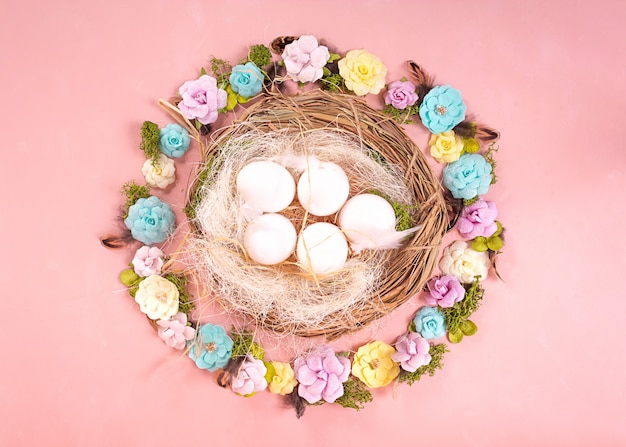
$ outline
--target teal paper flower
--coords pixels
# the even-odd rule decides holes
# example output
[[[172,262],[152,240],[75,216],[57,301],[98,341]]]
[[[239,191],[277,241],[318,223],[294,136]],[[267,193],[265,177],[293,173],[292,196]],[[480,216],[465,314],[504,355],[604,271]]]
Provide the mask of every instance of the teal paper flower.
[[[414,319],[414,322],[416,330],[424,339],[435,339],[445,335],[446,327],[443,314],[436,308],[432,307],[422,307],[417,313]]]
[[[481,154],[464,154],[456,161],[445,166],[443,170],[443,181],[444,185],[452,194],[454,198],[468,200],[487,193],[492,181],[491,171],[492,167]]]
[[[135,204],[129,208],[128,215],[124,222],[128,229],[130,229],[133,238],[147,245],[151,245],[155,243],[160,243],[166,240],[173,231],[175,227],[175,216],[168,204],[164,203],[158,198],[154,196],[149,196],[151,197],[138,199]]]
[[[433,87],[425,96],[422,104],[419,110],[419,114],[423,124],[432,134],[437,134],[451,130],[465,118],[466,105],[463,103],[461,92],[448,85]]]
[[[247,99],[256,95],[262,92],[264,76],[256,65],[252,62],[249,62],[244,65],[236,65],[233,69],[229,79],[232,90],[237,93],[242,97]]]
[[[196,338],[192,343],[188,354],[191,359],[194,360],[197,366],[202,369],[206,369],[211,372],[215,371],[226,366],[232,354],[233,340],[229,337],[221,326],[208,323],[197,329],[197,334]]]
[[[188,149],[190,144],[190,139],[188,131],[177,123],[172,123],[159,130],[159,145],[162,153],[171,158],[178,158],[183,156]]]

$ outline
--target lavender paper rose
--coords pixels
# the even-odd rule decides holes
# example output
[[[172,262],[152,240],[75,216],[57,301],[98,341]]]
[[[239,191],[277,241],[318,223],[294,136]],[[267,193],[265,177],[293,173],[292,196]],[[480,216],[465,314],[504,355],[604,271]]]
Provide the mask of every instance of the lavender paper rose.
[[[418,101],[418,97],[415,84],[410,81],[395,81],[390,83],[384,97],[385,104],[392,105],[394,108],[403,110],[410,106],[412,106]]]
[[[437,305],[442,308],[448,308],[453,306],[457,302],[461,301],[465,296],[465,290],[457,278],[451,275],[444,275],[437,278],[433,278],[427,283],[428,293],[425,298],[426,302],[430,305],[433,306]]]
[[[216,79],[207,75],[203,75],[196,80],[187,81],[178,89],[182,99],[178,107],[185,117],[191,120],[196,119],[203,124],[209,124],[215,122],[218,116],[218,110],[224,108],[227,102],[227,94],[225,90],[218,88]]]
[[[473,239],[477,237],[490,237],[496,232],[497,228],[496,220],[498,212],[495,202],[488,202],[481,199],[468,206],[464,207],[457,223],[456,227],[460,234],[467,239]]]
[[[314,403],[323,399],[327,402],[331,403],[344,394],[343,382],[347,380],[351,370],[350,360],[344,357],[337,357],[331,347],[326,345],[303,357],[297,358],[294,363],[294,369],[296,377],[299,383],[298,390],[298,394],[310,403]]]
[[[419,334],[415,332],[410,332],[400,336],[395,345],[396,352],[392,356],[392,361],[399,362],[402,369],[409,372],[415,372],[420,366],[428,365],[431,361],[431,356],[429,353],[430,345],[428,341]]]

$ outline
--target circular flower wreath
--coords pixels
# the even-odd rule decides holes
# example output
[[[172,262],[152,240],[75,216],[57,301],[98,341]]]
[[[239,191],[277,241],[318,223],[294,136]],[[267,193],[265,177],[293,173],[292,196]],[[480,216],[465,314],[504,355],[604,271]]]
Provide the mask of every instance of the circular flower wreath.
[[[175,180],[175,159],[184,156],[193,138],[185,127],[175,122],[162,128],[149,121],[143,122],[141,148],[148,157],[142,168],[146,186],[131,181],[123,186],[123,192],[127,199],[122,220],[128,230],[123,236],[103,238],[102,243],[113,248],[124,246],[134,239],[144,244],[136,251],[129,268],[121,272],[120,279],[156,328],[159,336],[169,347],[186,352],[199,368],[214,372],[219,370],[218,383],[245,397],[265,390],[285,396],[300,418],[307,404],[335,403],[359,410],[372,399],[370,388],[384,387],[395,381],[412,384],[425,374],[432,375],[441,367],[446,345],[435,342],[445,336],[453,344],[477,332],[477,325],[469,319],[484,297],[481,281],[485,279],[503,245],[502,230],[495,203],[482,199],[496,179],[494,172],[497,132],[466,117],[466,106],[459,91],[448,85],[435,86],[432,77],[416,64],[409,61],[411,81],[404,78],[386,84],[387,69],[380,58],[363,49],[349,51],[343,56],[330,50],[311,35],[298,37],[278,38],[270,46],[254,45],[245,59],[233,67],[223,60],[211,59],[210,74],[203,68],[199,77],[181,84],[175,102],[178,112],[202,134],[207,134],[220,115],[265,93],[269,85],[292,80],[302,86],[311,83],[324,90],[362,96],[384,94],[384,112],[401,124],[410,124],[416,119],[432,133],[429,142],[430,154],[437,162],[445,164],[441,181],[447,190],[452,211],[449,228],[457,230],[461,238],[444,249],[439,264],[441,275],[433,277],[427,282],[424,299],[428,305],[419,309],[405,333],[400,335],[393,345],[378,340],[362,345],[354,353],[338,353],[327,343],[295,358],[292,363],[269,361],[249,331],[233,329],[230,335],[219,325],[194,321],[187,276],[172,269],[172,262],[156,244],[164,243],[175,231],[175,216],[170,206],[151,193],[152,188],[164,189]]]

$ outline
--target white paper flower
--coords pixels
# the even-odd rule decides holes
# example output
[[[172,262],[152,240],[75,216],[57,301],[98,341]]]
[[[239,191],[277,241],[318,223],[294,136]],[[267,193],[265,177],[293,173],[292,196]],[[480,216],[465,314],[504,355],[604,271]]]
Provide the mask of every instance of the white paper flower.
[[[157,188],[165,188],[174,182],[175,178],[175,168],[174,161],[163,154],[160,154],[157,163],[153,163],[151,159],[146,160],[142,168],[142,172],[148,185]]]
[[[141,281],[135,295],[135,300],[140,306],[140,310],[153,320],[163,320],[168,319],[173,316],[178,312],[179,304],[179,292],[176,286],[170,281],[158,275],[152,275]]]
[[[462,283],[472,283],[477,275],[482,280],[486,279],[490,265],[489,257],[487,252],[478,252],[472,249],[470,244],[464,241],[457,241],[444,249],[442,257],[439,263],[439,267],[444,274],[452,275],[459,279]]]

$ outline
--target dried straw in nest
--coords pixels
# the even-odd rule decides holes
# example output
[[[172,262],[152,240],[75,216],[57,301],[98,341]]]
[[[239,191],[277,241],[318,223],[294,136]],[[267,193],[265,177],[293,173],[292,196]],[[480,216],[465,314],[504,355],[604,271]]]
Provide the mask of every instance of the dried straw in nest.
[[[367,269],[356,268],[349,262],[345,270],[349,272],[362,271],[362,275],[346,277],[343,271],[326,278],[305,278],[288,263],[277,267],[252,266],[245,264],[247,268],[271,272],[270,277],[278,277],[313,291],[309,300],[286,312],[279,306],[263,305],[261,310],[251,311],[246,299],[245,284],[232,296],[225,296],[222,292],[232,293],[232,288],[224,287],[223,279],[208,271],[207,283],[215,298],[228,310],[235,310],[253,318],[260,327],[277,332],[306,337],[323,336],[330,340],[355,331],[394,310],[422,288],[431,275],[438,256],[440,244],[447,225],[446,206],[440,185],[419,149],[400,127],[387,116],[371,108],[361,99],[351,95],[331,94],[316,90],[294,96],[269,93],[247,109],[234,124],[216,132],[210,145],[205,146],[199,138],[203,159],[207,163],[232,140],[240,142],[248,138],[250,133],[280,135],[304,135],[320,130],[326,130],[359,142],[358,146],[367,151],[372,150],[380,154],[386,165],[398,167],[411,204],[419,206],[415,220],[423,226],[400,249],[381,252],[370,252],[366,257]],[[211,241],[207,243],[202,225],[197,220],[191,224],[197,241],[204,241],[191,247],[192,263],[204,263],[197,259],[198,252],[215,249]],[[202,191],[205,184],[197,180],[191,191],[190,198]],[[345,291],[350,288],[366,291],[366,296],[356,298]],[[401,192],[397,194],[382,191],[396,200],[405,201]],[[231,240],[229,245],[242,257],[242,248]],[[233,201],[233,196],[216,200]],[[323,308],[321,319],[318,310],[315,306]],[[223,162],[218,155],[218,170]],[[351,179],[354,183],[361,186],[359,179]],[[220,263],[220,254],[212,257]],[[313,313],[307,315],[307,308],[313,309]],[[327,306],[337,297],[335,305]]]

